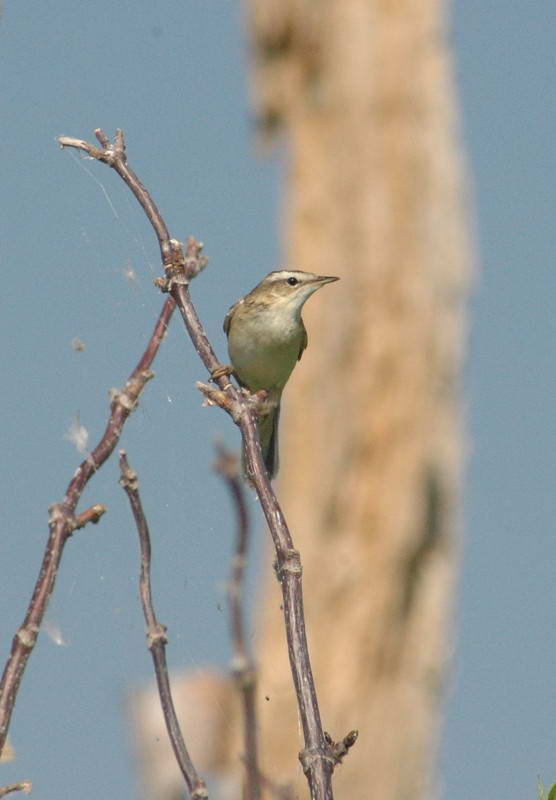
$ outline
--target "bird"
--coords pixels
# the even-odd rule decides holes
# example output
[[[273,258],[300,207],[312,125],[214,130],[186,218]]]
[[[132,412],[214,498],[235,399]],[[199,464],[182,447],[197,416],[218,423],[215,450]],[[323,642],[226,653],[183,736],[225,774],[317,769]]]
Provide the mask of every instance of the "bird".
[[[301,316],[302,308],[311,295],[323,286],[339,279],[332,276],[321,276],[305,271],[284,269],[271,272],[246,295],[238,300],[230,309],[225,318],[223,327],[227,337],[229,355],[233,372],[241,387],[253,393],[263,390],[267,393],[264,409],[258,420],[258,433],[265,466],[270,480],[276,476],[279,464],[278,451],[278,427],[282,392],[296,364],[300,360],[308,342],[307,332]]]

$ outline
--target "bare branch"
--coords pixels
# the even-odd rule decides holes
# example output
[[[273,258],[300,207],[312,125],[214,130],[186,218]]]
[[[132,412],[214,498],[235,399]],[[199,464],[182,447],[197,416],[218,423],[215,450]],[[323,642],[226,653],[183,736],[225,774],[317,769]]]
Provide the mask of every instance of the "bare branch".
[[[53,590],[64,547],[74,530],[89,521],[98,521],[105,508],[101,506],[93,507],[76,518],[74,514],[81,494],[91,477],[111,455],[120,437],[124,425],[131,412],[136,406],[141,393],[153,374],[149,369],[159,349],[175,306],[169,297],[164,305],[147,346],[138,364],[131,374],[123,390],[115,395],[111,404],[111,413],[104,433],[98,445],[77,469],[69,485],[62,503],[53,505],[49,510],[49,523],[50,533],[37,582],[23,623],[13,638],[11,649],[0,684],[0,754],[3,749],[20,683],[29,657],[35,645],[47,605]]]
[[[243,400],[234,389],[237,400],[230,398],[230,389],[218,391],[201,383],[197,385],[210,403],[218,405],[229,413],[241,430],[250,480],[257,492],[275,546],[277,558],[275,565],[277,577],[282,589],[284,613],[289,657],[305,739],[305,749],[298,755],[304,771],[307,776],[313,798],[332,798],[331,777],[336,762],[324,737],[310,662],[305,627],[302,588],[302,570],[300,556],[293,546],[293,541],[282,511],[270,483],[262,458],[255,420],[248,401]]]
[[[245,800],[258,800],[261,796],[261,785],[258,760],[256,708],[256,669],[246,643],[244,617],[242,603],[250,531],[247,507],[243,489],[239,476],[238,459],[222,445],[218,443],[215,469],[224,479],[231,495],[236,517],[236,535],[235,548],[232,560],[232,567],[228,590],[233,655],[232,660],[232,673],[242,701],[244,729],[244,760],[246,767]]]
[[[244,394],[231,385],[213,350],[191,300],[188,284],[191,277],[203,267],[199,264],[201,247],[197,245],[197,258],[188,259],[178,241],[169,239],[166,227],[146,190],[127,165],[122,131],[117,131],[113,146],[102,131],[98,130],[94,133],[102,146],[102,151],[82,141],[65,137],[60,140],[61,146],[77,147],[114,168],[130,188],[144,209],[158,236],[166,277],[157,281],[158,286],[169,293],[177,304],[193,344],[203,363],[225,397],[218,403],[227,411],[241,430],[249,475],[259,497],[276,550],[276,571],[282,589],[284,613],[289,657],[303,729],[305,747],[300,757],[310,787],[312,800],[332,800],[331,778],[335,762],[324,737],[306,638],[299,553],[294,548],[292,538],[265,469],[256,428],[255,414],[251,404]],[[188,250],[195,250],[194,240],[189,240]]]
[[[147,627],[147,642],[153,661],[162,709],[172,747],[192,799],[201,800],[209,797],[204,781],[199,777],[188,753],[178,721],[171,693],[165,651],[167,642],[166,627],[157,620],[153,607],[150,575],[151,557],[150,535],[139,494],[137,474],[129,466],[125,451],[121,450],[119,460],[121,476],[120,482],[128,497],[136,525],[140,544],[141,559],[140,582],[140,594],[143,611]]]

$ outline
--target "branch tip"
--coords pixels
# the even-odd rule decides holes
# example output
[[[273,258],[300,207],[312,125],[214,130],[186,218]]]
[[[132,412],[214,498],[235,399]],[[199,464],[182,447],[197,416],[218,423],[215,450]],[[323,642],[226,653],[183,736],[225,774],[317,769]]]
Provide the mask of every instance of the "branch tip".
[[[201,242],[198,242],[193,236],[189,236],[186,243],[185,252],[185,270],[189,279],[196,277],[199,273],[205,269],[208,264],[208,258],[202,254],[205,245]]]
[[[329,749],[330,754],[334,761],[335,765],[342,763],[343,759],[358,739],[359,730],[351,730],[344,738],[335,743],[328,732],[324,731],[325,741]]]
[[[0,798],[5,796],[10,793],[18,791],[22,791],[26,794],[30,794],[32,790],[32,782],[29,780],[28,780],[0,787]]]
[[[126,450],[121,450],[119,453],[119,463],[121,474],[119,481],[120,484],[125,491],[137,492],[139,487],[137,473],[128,464]]]
[[[107,507],[102,504],[95,504],[77,516],[74,521],[73,526],[73,530],[81,529],[82,528],[89,523],[97,524],[101,518],[107,511]]]
[[[224,391],[219,389],[216,389],[202,382],[198,381],[195,385],[205,397],[205,405],[210,406],[218,406],[228,412],[234,421],[238,422],[242,412],[241,406]]]
[[[98,128],[94,130],[95,136],[105,150],[109,145],[110,143],[108,137],[102,129]]]

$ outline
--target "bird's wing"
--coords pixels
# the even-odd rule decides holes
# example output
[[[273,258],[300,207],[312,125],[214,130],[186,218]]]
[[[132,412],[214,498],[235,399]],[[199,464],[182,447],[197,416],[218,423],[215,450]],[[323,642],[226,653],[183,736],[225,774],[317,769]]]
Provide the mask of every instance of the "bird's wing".
[[[226,335],[229,335],[230,326],[232,317],[234,312],[239,305],[243,303],[243,298],[238,300],[235,304],[231,306],[225,317],[223,324],[223,329]]]
[[[303,332],[298,355],[298,361],[300,360],[304,350],[306,349],[308,342],[308,338],[306,329],[303,322],[302,323]]]

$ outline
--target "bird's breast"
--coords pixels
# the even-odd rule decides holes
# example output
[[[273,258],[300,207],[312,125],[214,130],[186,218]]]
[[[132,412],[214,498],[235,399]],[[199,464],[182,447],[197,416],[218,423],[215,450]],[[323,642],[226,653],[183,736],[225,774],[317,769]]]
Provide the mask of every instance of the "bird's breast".
[[[251,312],[233,320],[229,330],[228,347],[231,362],[240,380],[252,391],[263,389],[270,391],[274,389],[282,390],[297,361],[303,338],[303,328],[301,322],[287,318],[280,318],[275,314],[260,310]]]

